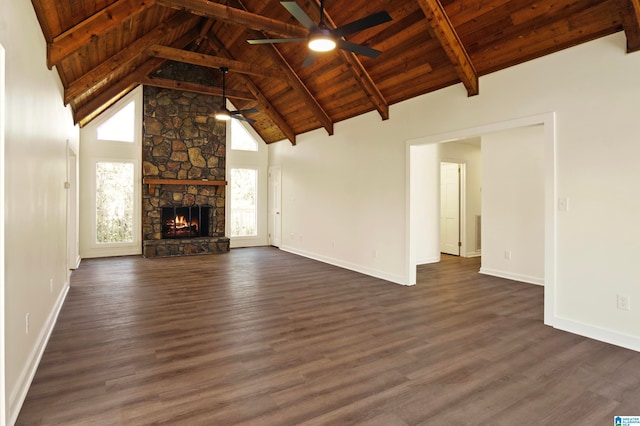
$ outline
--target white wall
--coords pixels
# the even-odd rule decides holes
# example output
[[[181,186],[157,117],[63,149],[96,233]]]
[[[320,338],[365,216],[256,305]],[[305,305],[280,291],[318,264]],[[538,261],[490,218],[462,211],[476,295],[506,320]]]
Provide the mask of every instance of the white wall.
[[[640,92],[637,77],[640,73],[640,53],[625,54],[626,41],[622,32],[613,35],[480,78],[480,95],[468,98],[461,84],[391,106],[390,120],[382,121],[374,112],[335,124],[335,136],[329,137],[319,130],[299,136],[297,147],[284,142],[270,145],[270,162],[283,165],[283,223],[284,249],[402,283],[409,282],[410,269],[406,251],[408,222],[405,200],[407,173],[405,141],[548,113],[555,112],[556,182],[558,194],[569,198],[569,212],[558,213],[554,299],[556,308],[550,314],[555,326],[640,350],[640,309],[623,311],[616,309],[616,294],[621,293],[640,301],[640,271],[632,266],[639,253],[640,233],[634,213],[640,210],[640,198],[634,196],[640,176],[636,161],[640,154],[640,120],[635,116]],[[376,248],[382,254],[375,258],[371,254]]]
[[[428,145],[420,145],[411,147],[410,188],[409,192],[411,215],[410,231],[412,235],[411,242],[414,246],[412,252],[416,258],[410,263],[417,265],[440,262],[440,184],[440,154],[441,144],[430,144]]]
[[[5,307],[5,246],[4,223],[5,197],[5,181],[4,177],[5,163],[5,91],[5,51],[4,47],[0,42],[0,217],[3,225],[0,229],[0,331],[0,425],[4,425],[7,417],[6,410],[6,405],[5,356],[5,317],[4,313]]]
[[[545,182],[543,125],[518,128],[482,136],[482,168],[484,172],[482,178],[482,218],[483,251],[481,273],[537,284],[544,284],[544,252],[545,220],[544,214],[545,196]]]
[[[399,127],[410,122],[390,120],[383,122],[370,114],[335,125],[335,135],[329,138],[316,131],[299,136],[296,147],[285,141],[269,145],[270,164],[282,166],[282,249],[396,282],[403,282],[405,247],[405,213],[404,138],[398,134]]]
[[[481,215],[481,198],[482,194],[481,187],[482,179],[481,154],[480,137],[470,139],[466,141],[454,142],[449,142],[440,144],[440,161],[465,164],[465,177],[466,187],[464,203],[465,205],[465,221],[464,234],[462,237],[463,242],[461,255],[465,257],[480,256],[480,251],[476,249],[476,216]]]
[[[64,185],[66,178],[67,139],[74,151],[78,153],[78,130],[74,125],[69,109],[63,107],[62,89],[56,72],[47,70],[45,41],[30,2],[4,1],[0,18],[0,42],[6,50],[6,118],[4,175],[5,179],[5,257],[5,304],[4,308],[6,357],[4,369],[6,384],[7,411],[5,420],[10,424],[15,420],[60,306],[68,289],[68,275],[66,241],[66,195]],[[29,314],[29,333],[26,332],[25,314]]]

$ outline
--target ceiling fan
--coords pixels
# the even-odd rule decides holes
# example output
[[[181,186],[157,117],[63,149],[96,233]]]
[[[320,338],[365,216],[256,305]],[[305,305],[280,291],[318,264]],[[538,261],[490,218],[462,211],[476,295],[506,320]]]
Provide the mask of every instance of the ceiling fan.
[[[316,25],[312,20],[296,2],[290,1],[282,1],[281,5],[310,32],[307,38],[291,38],[246,40],[250,44],[269,44],[307,41],[310,51],[303,63],[303,67],[309,66],[313,64],[319,52],[332,51],[335,47],[375,59],[382,52],[372,48],[347,41],[342,37],[391,21],[391,17],[386,11],[382,11],[333,29],[329,29],[324,22],[324,0],[320,0],[320,22]]]
[[[240,110],[236,110],[232,111],[228,110],[226,106],[226,75],[229,70],[227,67],[221,67],[220,70],[222,73],[222,103],[219,110],[215,112],[214,118],[222,121],[227,121],[233,118],[238,120],[245,121],[254,124],[255,120],[243,116],[243,114],[250,114],[259,112],[258,109],[254,108]]]

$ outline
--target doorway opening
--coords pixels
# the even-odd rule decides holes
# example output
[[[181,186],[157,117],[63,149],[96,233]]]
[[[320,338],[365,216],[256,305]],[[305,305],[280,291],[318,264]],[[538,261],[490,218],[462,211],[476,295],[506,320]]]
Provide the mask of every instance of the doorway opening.
[[[555,209],[556,189],[555,154],[555,116],[552,112],[539,115],[476,127],[407,141],[407,200],[406,209],[408,217],[407,222],[406,237],[408,257],[406,277],[408,285],[416,285],[416,265],[427,262],[421,260],[428,259],[434,262],[439,261],[440,253],[438,212],[434,206],[439,206],[439,192],[424,184],[426,178],[435,174],[437,183],[440,166],[439,146],[444,142],[460,141],[469,138],[500,134],[526,128],[537,128],[540,151],[542,201],[538,203],[542,225],[539,233],[542,237],[541,249],[542,267],[542,282],[545,287],[545,323],[554,326],[556,258],[556,246],[557,230]],[[508,203],[500,209],[509,209],[515,204],[498,193],[497,199]],[[484,259],[487,254],[487,236],[484,229],[480,232],[484,238],[482,245]],[[486,226],[485,204],[483,202],[482,227]],[[424,218],[433,216],[434,220]],[[504,259],[507,254],[500,253]],[[483,187],[483,199],[486,194]],[[438,223],[437,228],[431,223]]]

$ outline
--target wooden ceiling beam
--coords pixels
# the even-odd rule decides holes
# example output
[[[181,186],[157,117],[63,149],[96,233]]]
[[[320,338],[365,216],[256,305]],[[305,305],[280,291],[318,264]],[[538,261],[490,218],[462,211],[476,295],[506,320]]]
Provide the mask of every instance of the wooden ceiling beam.
[[[200,47],[202,42],[207,39],[207,34],[209,33],[215,22],[215,20],[211,19],[207,19],[203,24],[200,29],[200,31],[199,35],[194,44],[195,45],[195,49],[193,50],[197,51]]]
[[[640,50],[640,0],[618,0],[619,9],[627,41],[627,52],[630,53]]]
[[[327,113],[286,60],[278,49],[272,44],[256,45],[268,55],[274,63],[282,69],[285,77],[291,86],[301,97],[312,111],[314,115],[321,125],[327,131],[328,135],[334,135],[334,128],[332,120]],[[264,38],[263,34],[257,32],[251,35],[252,38]]]
[[[297,74],[292,68],[278,49],[272,43],[253,46],[259,49],[273,61],[282,71],[286,79],[291,87],[310,108],[320,124],[327,132],[330,136],[334,134],[334,129],[333,122],[327,113]],[[250,29],[246,29],[250,38],[257,39],[267,38],[264,33]],[[241,0],[235,0],[243,10],[247,9]]]
[[[292,145],[296,145],[296,135],[292,128],[273,106],[258,87],[253,82],[248,76],[241,74],[237,75],[242,81],[247,90],[249,90],[254,96],[257,101],[260,112],[263,112],[269,116],[274,123],[289,140]],[[208,42],[211,48],[215,51],[217,56],[229,59],[233,59],[233,58],[229,51],[224,47],[223,43],[212,34],[208,35]]]
[[[70,84],[64,91],[64,101],[65,105],[81,95],[98,87],[113,74],[120,69],[139,59],[139,55],[152,45],[157,44],[161,44],[173,31],[194,19],[193,16],[187,13],[178,13],[157,27],[152,31],[143,36],[104,62],[94,68]]]
[[[110,85],[107,89],[92,97],[91,100],[79,108],[74,110],[74,122],[82,127],[88,123],[107,109],[139,84],[139,81],[162,64],[164,60],[154,58],[146,62],[141,66],[121,80]]]
[[[359,58],[353,53],[341,49],[337,49],[339,54],[350,70],[353,76],[361,88],[365,93],[380,115],[383,120],[389,119],[389,107],[388,103],[369,74],[362,64]],[[325,9],[324,14],[325,22],[329,24],[332,28],[337,28],[336,24]],[[320,8],[320,2],[317,0],[315,2]]]
[[[123,21],[141,13],[155,4],[155,0],[119,0],[79,23],[63,33],[54,37],[52,41],[47,44],[47,65],[49,69],[58,64],[64,59],[88,43],[94,38],[122,24]]]
[[[189,92],[222,97],[222,88],[218,87],[199,84],[168,79],[155,77],[150,77],[146,76],[138,81],[144,85],[174,90]],[[256,100],[252,93],[236,90],[228,89],[224,92],[227,98],[254,101]]]
[[[300,26],[293,25],[249,12],[245,10],[235,8],[205,0],[157,0],[157,4],[166,7],[186,11],[192,14],[214,19],[218,21],[284,36],[297,37],[307,37],[307,30]]]
[[[470,97],[479,93],[479,86],[477,73],[466,50],[463,45],[439,0],[417,0],[435,34],[465,87]]]
[[[78,108],[74,108],[74,123],[79,123],[81,127],[87,124],[136,86],[148,75],[163,65],[165,60],[157,58],[150,58],[143,63],[121,80],[113,83],[99,93],[95,94],[87,103]],[[197,36],[197,31],[193,29],[180,36],[172,45],[171,47],[182,48],[194,40]]]
[[[49,23],[48,18],[52,16],[55,16],[56,12],[55,4],[52,2],[43,2],[39,0],[32,0],[31,2],[35,12],[44,36],[46,42],[49,43],[53,41],[54,36],[53,31]]]
[[[273,68],[258,67],[252,64],[204,54],[195,52],[178,49],[160,45],[152,45],[146,52],[151,56],[206,67],[213,68],[228,67],[230,71],[245,74],[253,75],[261,77],[266,77],[283,79],[284,77],[280,70]]]

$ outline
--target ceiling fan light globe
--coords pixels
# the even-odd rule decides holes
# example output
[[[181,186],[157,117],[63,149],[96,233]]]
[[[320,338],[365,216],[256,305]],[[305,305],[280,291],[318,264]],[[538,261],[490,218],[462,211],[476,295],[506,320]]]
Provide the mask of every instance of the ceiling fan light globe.
[[[318,52],[325,52],[333,50],[336,46],[336,42],[329,38],[322,38],[318,37],[320,38],[311,39],[308,45],[311,50]]]
[[[321,27],[316,29],[309,35],[308,44],[309,49],[318,52],[326,52],[335,49],[337,43],[330,31],[327,28]]]
[[[216,120],[225,121],[227,121],[231,119],[231,114],[227,111],[218,111],[220,112],[216,112],[214,117],[215,117]]]

